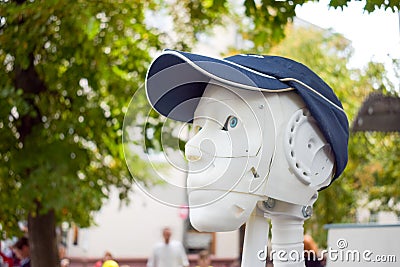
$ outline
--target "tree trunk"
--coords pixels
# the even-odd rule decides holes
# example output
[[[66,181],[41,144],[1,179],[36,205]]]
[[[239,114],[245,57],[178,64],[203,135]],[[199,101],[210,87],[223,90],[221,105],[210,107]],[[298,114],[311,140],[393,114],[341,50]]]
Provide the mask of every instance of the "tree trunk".
[[[36,211],[28,214],[28,226],[30,253],[31,265],[33,267],[56,267],[60,266],[57,243],[56,232],[56,220],[54,210],[50,210],[44,214],[40,213],[41,204],[37,202]],[[34,59],[34,48],[29,53],[29,59],[30,63],[27,68],[23,68],[17,64],[14,68],[15,77],[14,80],[15,89],[22,89],[25,94],[37,94],[47,90],[45,83],[42,81],[35,68]],[[21,142],[24,142],[26,136],[30,134],[34,126],[39,125],[41,121],[40,109],[37,107],[32,99],[29,96],[26,101],[36,113],[34,116],[31,111],[22,117],[21,122],[17,127],[20,137]],[[12,0],[18,5],[24,4],[27,0]],[[18,23],[22,24],[26,22],[23,16],[20,16]],[[26,173],[30,173],[28,169]]]
[[[57,245],[55,216],[54,211],[50,210],[45,214],[41,214],[37,213],[36,215],[30,214],[28,220],[29,243],[30,247],[31,267],[56,267],[60,266],[60,262],[58,256],[58,250]]]

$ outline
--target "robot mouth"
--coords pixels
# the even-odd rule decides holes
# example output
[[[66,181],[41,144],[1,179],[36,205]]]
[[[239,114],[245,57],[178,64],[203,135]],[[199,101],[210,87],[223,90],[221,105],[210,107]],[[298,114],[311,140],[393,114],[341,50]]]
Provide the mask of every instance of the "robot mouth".
[[[194,162],[207,160],[215,158],[233,159],[238,158],[249,158],[254,157],[258,155],[258,150],[256,155],[250,155],[248,151],[248,149],[240,155],[234,155],[230,156],[226,155],[218,155],[217,153],[210,151],[198,148],[193,146],[188,145],[186,146],[187,152],[189,149],[190,153],[186,153],[186,159],[190,162]]]
[[[235,204],[233,205],[234,213],[236,218],[241,218],[245,212],[246,211],[245,208],[244,208],[237,204]]]

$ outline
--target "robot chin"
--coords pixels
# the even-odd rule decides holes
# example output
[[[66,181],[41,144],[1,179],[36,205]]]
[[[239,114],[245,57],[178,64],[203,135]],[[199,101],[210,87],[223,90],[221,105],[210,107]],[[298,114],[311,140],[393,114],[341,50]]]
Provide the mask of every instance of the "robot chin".
[[[196,190],[189,193],[190,220],[193,227],[197,230],[203,232],[219,232],[232,231],[237,229],[246,222],[254,209],[259,198],[259,196],[230,191],[231,192],[224,192],[217,190]]]

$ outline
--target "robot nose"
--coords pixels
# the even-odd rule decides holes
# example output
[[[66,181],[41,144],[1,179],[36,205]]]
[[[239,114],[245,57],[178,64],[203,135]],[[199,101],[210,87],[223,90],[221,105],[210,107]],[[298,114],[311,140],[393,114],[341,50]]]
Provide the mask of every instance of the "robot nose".
[[[188,161],[194,162],[200,160],[202,156],[202,153],[200,149],[194,146],[190,145],[187,144],[185,147],[185,155]]]

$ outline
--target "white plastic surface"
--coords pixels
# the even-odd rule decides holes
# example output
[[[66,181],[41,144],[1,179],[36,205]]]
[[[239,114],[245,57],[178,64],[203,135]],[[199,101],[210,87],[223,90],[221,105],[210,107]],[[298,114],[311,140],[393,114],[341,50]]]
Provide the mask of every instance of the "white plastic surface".
[[[276,148],[265,189],[265,195],[278,200],[300,205],[307,205],[314,194],[321,188],[329,184],[333,171],[333,156],[326,141],[307,110],[303,101],[296,93],[290,92],[286,93],[272,94],[265,93],[265,96],[271,107],[274,119],[276,132]],[[312,173],[315,177],[311,176],[311,180],[302,173],[306,171]],[[269,131],[267,126],[264,131]],[[303,113],[308,115],[304,118]],[[323,161],[324,167],[320,165]]]
[[[268,166],[260,156],[267,157],[266,161],[270,162],[273,155],[274,141],[264,146],[262,130],[265,126],[266,116],[265,108],[267,104],[262,93],[236,89],[215,84],[209,84],[196,110],[193,125],[195,131],[194,135],[187,143],[185,149],[185,157],[189,160],[188,189],[191,223],[199,231],[228,231],[237,229],[246,222],[257,202],[263,199],[263,195],[254,193],[260,186],[260,182],[265,181]],[[257,173],[261,164],[265,170],[263,175]],[[264,153],[259,152],[265,147],[269,147],[269,153]],[[235,117],[234,123],[231,121]]]
[[[285,147],[285,154],[292,172],[294,172],[297,178],[306,185],[322,186],[332,171],[334,163],[334,158],[329,144],[325,140],[322,134],[319,130],[316,122],[310,115],[307,109],[300,109],[292,115],[287,126],[284,145]]]
[[[194,133],[185,146],[185,155],[189,162],[188,182],[187,180],[191,224],[199,231],[230,231],[239,228],[243,223],[247,223],[242,267],[260,267],[266,263],[254,258],[261,245],[263,249],[268,237],[268,224],[264,216],[272,219],[272,248],[278,250],[293,251],[301,256],[303,252],[303,221],[309,217],[303,214],[304,206],[312,206],[320,188],[329,184],[334,168],[334,158],[329,146],[320,132],[317,125],[308,112],[302,99],[295,92],[264,93],[234,88],[213,82],[207,86],[196,110],[193,123]],[[275,266],[304,266],[302,260],[286,261],[275,258]],[[269,198],[274,199],[277,205],[270,208],[262,208],[264,213],[262,216],[252,211],[263,206],[263,201]]]
[[[265,261],[259,259],[265,257],[268,252],[266,248],[267,248],[269,231],[269,223],[266,217],[256,208],[251,215],[249,219],[246,224],[245,233],[245,237],[242,258],[242,266],[261,267],[265,267]],[[264,253],[260,253],[261,250]]]

